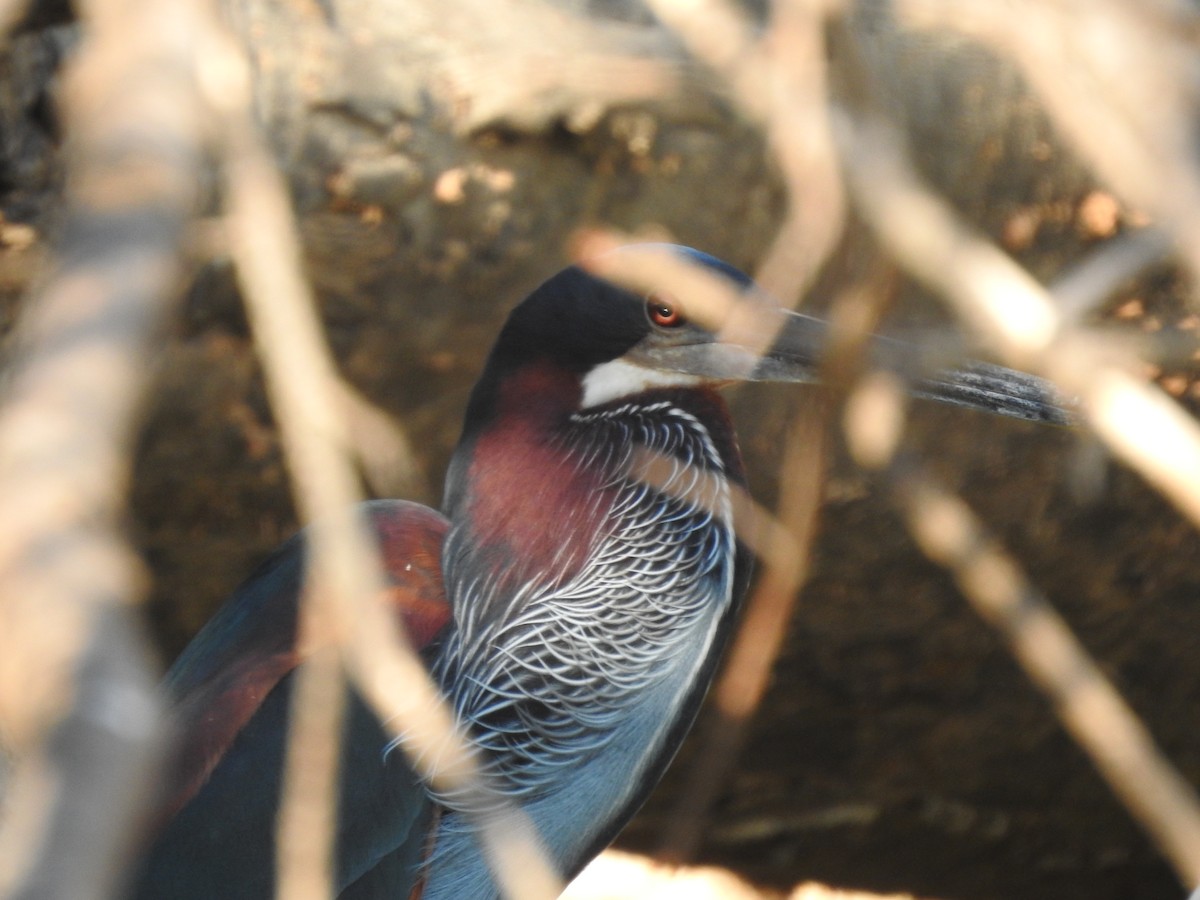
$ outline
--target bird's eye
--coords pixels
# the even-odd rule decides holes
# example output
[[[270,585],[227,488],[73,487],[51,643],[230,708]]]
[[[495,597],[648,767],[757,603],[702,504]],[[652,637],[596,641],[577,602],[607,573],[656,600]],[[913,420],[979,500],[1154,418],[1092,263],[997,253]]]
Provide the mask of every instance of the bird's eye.
[[[647,313],[651,321],[658,326],[668,328],[676,327],[683,324],[684,320],[675,301],[658,294],[652,294],[647,299]]]

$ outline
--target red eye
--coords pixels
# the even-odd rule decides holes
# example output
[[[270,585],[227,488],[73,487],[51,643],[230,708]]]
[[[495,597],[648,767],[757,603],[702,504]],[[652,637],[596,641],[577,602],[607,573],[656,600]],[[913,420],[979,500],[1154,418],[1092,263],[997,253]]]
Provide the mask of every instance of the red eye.
[[[654,324],[662,327],[671,328],[683,324],[683,319],[675,302],[655,293],[647,298],[647,312],[650,319]]]

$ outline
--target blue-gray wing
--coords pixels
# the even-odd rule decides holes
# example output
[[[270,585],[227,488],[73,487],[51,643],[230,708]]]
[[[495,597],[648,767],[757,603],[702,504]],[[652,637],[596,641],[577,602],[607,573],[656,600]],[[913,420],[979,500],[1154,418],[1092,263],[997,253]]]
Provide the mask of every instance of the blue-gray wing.
[[[304,541],[299,535],[282,547],[245,582],[187,649],[166,679],[178,735],[166,774],[164,794],[135,893],[138,898],[265,897],[273,894],[276,867],[275,832],[280,799],[290,699],[296,669],[303,661],[296,644],[296,621],[304,574]],[[370,872],[402,881],[423,848],[432,803],[399,754],[385,754],[389,738],[364,703],[351,692],[343,736],[337,842],[339,888],[355,884]],[[433,510],[403,501],[380,501],[363,506],[391,578],[386,597],[417,649],[431,654],[450,619],[439,570],[446,520]],[[403,883],[392,885],[390,895],[407,896]]]
[[[284,677],[243,728],[198,793],[161,829],[133,895],[140,900],[159,898],[181,900],[220,897],[232,900],[273,897],[276,883],[276,820],[280,802],[289,703],[295,674]],[[425,788],[406,766],[402,754],[383,754],[389,739],[370,710],[356,695],[351,694],[343,738],[337,842],[337,882],[339,890],[350,889],[346,897],[407,896],[424,848],[433,805]],[[387,892],[363,893],[357,882],[375,883],[385,874],[390,881]]]

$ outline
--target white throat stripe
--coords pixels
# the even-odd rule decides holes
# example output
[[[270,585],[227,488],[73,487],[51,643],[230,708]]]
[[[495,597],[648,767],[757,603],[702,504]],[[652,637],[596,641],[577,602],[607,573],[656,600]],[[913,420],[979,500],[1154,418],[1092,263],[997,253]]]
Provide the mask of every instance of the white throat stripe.
[[[582,407],[586,409],[638,394],[653,388],[676,387],[692,387],[702,383],[703,379],[696,375],[646,368],[621,359],[617,359],[594,367],[582,380],[583,390]]]

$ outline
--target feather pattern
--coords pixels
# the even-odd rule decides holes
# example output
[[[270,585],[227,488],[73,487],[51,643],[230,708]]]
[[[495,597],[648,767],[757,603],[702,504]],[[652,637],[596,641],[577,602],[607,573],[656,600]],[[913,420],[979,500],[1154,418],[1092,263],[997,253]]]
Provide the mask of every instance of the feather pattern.
[[[503,589],[514,582],[488,566],[456,565],[464,551],[476,549],[473,536],[458,528],[450,531],[445,549],[447,586],[457,624],[437,660],[435,675],[486,756],[490,772],[500,789],[526,805],[547,793],[610,745],[638,708],[667,684],[681,691],[708,650],[715,624],[730,604],[734,547],[726,466],[707,429],[698,418],[670,401],[648,394],[636,400],[576,413],[552,439],[578,471],[605,473],[590,502],[605,504],[603,532],[596,535],[583,564],[564,580],[551,568],[517,580],[515,591]],[[648,456],[661,463],[654,485],[639,477],[640,460]],[[625,777],[631,780],[644,760],[625,761]],[[440,800],[453,810],[456,798],[442,796]],[[572,528],[568,517],[562,524],[564,533]]]

